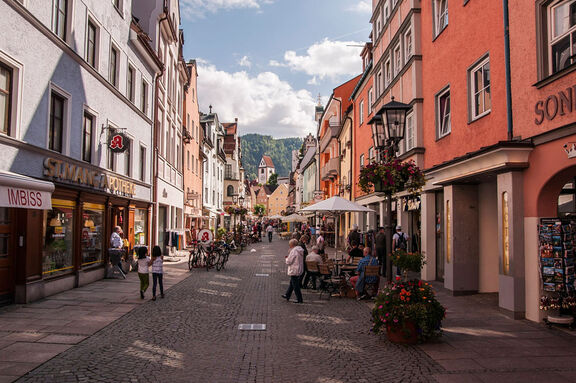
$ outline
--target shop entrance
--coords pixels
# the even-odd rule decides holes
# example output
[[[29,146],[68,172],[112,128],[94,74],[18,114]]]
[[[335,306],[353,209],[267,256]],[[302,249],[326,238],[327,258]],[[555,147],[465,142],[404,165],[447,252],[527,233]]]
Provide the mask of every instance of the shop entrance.
[[[5,207],[0,207],[0,305],[9,304],[13,302],[14,292],[14,240],[12,230],[13,210]]]

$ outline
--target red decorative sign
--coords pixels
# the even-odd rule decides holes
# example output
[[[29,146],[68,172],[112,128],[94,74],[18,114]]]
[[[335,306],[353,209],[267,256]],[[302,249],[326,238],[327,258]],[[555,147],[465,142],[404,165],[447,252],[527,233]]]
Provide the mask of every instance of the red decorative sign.
[[[108,146],[111,151],[117,153],[121,153],[128,149],[128,140],[124,134],[120,133],[114,133],[109,136]]]

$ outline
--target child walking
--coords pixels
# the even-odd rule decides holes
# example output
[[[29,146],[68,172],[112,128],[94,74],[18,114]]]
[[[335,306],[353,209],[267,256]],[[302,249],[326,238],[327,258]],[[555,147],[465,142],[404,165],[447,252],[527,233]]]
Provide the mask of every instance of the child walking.
[[[144,294],[149,286],[149,271],[150,257],[146,256],[148,251],[146,247],[138,247],[138,274],[140,281],[140,295],[141,299],[144,299]]]
[[[153,289],[152,287],[153,296],[152,300],[156,301],[156,292],[157,284],[159,284],[160,292],[161,297],[164,298],[163,285],[163,258],[160,246],[154,246],[152,252],[152,261],[151,261],[153,281]]]

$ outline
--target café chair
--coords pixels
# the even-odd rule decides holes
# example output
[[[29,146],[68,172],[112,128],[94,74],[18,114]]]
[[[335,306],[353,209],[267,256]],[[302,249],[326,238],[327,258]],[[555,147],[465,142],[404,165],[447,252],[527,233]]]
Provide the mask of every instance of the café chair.
[[[321,264],[317,266],[321,277],[320,288],[320,300],[325,292],[330,300],[332,294],[340,293],[340,287],[342,283],[342,278],[333,276],[331,271],[327,264]]]
[[[371,297],[375,297],[378,293],[378,289],[379,283],[377,282],[371,283],[367,283],[366,281],[364,291],[365,289],[365,294]],[[365,266],[364,274],[364,278],[368,277],[375,276],[379,278],[379,270],[380,266],[376,265],[374,266]]]

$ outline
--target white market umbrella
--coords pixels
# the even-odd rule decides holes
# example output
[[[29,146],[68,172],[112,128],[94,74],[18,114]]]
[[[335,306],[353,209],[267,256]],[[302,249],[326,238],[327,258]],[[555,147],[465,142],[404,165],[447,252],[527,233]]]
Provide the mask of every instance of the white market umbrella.
[[[300,210],[303,212],[326,212],[335,213],[338,220],[339,220],[339,215],[346,212],[358,212],[375,213],[375,211],[362,205],[361,205],[338,196],[335,196],[330,198],[314,204],[303,209]],[[336,230],[335,232],[335,247],[337,250],[337,246],[338,236]]]
[[[274,215],[267,218],[272,219],[283,219],[284,217],[285,216],[278,215]]]
[[[291,214],[291,215],[284,217],[281,218],[283,222],[307,222],[307,218],[301,215],[297,214]]]

